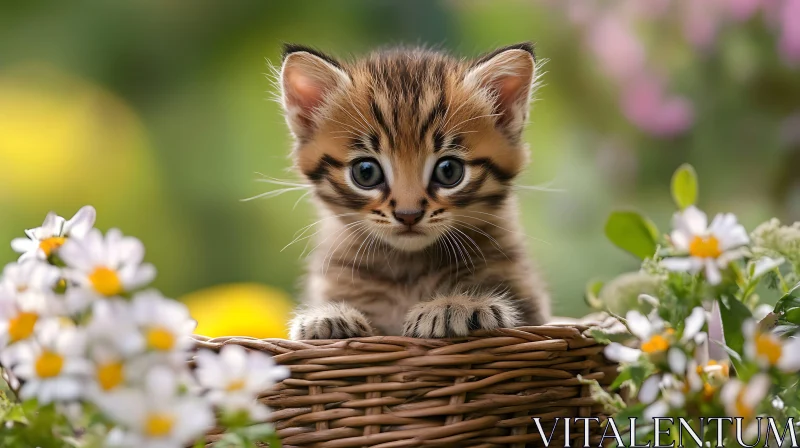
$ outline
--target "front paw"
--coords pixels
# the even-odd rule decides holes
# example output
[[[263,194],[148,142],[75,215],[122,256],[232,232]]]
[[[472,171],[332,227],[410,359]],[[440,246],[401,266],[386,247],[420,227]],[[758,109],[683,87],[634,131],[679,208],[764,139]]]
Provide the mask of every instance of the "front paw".
[[[323,305],[306,308],[297,314],[290,324],[290,338],[294,340],[327,339],[341,339],[370,336],[375,334],[366,318],[360,311],[346,305],[329,303]]]
[[[467,336],[470,332],[481,329],[507,328],[516,326],[519,322],[519,313],[504,296],[473,297],[460,295],[438,298],[428,302],[419,303],[411,309],[406,318],[403,334],[410,337],[427,338],[456,337]]]

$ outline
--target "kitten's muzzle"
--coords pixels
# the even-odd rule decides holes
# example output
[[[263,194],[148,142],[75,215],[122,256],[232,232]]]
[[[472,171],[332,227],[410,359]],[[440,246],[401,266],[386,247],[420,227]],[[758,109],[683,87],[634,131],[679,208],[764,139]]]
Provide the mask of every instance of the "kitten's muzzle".
[[[393,215],[396,220],[401,223],[409,226],[413,226],[421,220],[424,214],[423,208],[418,210],[397,210],[393,212]]]

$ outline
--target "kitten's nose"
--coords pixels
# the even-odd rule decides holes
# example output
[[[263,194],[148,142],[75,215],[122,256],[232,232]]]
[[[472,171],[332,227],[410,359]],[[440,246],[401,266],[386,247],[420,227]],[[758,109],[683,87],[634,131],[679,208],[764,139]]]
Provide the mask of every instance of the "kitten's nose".
[[[424,210],[421,209],[417,210],[397,210],[393,212],[394,217],[400,222],[409,226],[413,225],[420,221],[424,214]]]

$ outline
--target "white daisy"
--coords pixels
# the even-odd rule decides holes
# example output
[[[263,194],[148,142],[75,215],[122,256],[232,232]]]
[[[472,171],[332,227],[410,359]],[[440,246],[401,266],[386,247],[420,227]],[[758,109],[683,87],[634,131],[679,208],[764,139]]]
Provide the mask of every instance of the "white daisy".
[[[747,384],[738,379],[731,379],[723,386],[721,394],[721,399],[725,407],[727,415],[733,417],[740,417],[746,421],[752,421],[755,416],[758,407],[766,397],[769,391],[771,384],[771,378],[766,374],[761,373],[752,377]]]
[[[667,258],[661,262],[664,267],[673,271],[697,273],[703,270],[708,282],[713,285],[718,284],[721,280],[721,269],[725,269],[731,261],[741,258],[745,253],[742,247],[749,243],[749,239],[743,226],[739,225],[736,218],[733,214],[718,214],[708,226],[706,214],[695,207],[691,206],[674,215],[673,222],[674,229],[670,235],[671,244],[677,252],[686,256]]]
[[[46,263],[33,260],[28,260],[21,262],[7,264],[3,270],[2,276],[0,279],[0,289],[5,288],[18,293],[24,293],[30,289],[50,291],[54,289],[61,277],[61,271],[56,267]]]
[[[639,400],[648,406],[644,411],[644,418],[650,420],[656,417],[666,417],[671,409],[678,409],[683,408],[686,400],[683,392],[684,384],[673,375],[668,374],[650,376],[643,384],[639,393]]]
[[[755,320],[748,320],[743,325],[743,333],[745,337],[745,345],[744,349],[746,357],[756,361],[763,368],[776,367],[785,372],[795,372],[800,370],[800,339],[794,338],[785,339],[768,332],[761,332],[757,327]]]
[[[82,238],[93,228],[96,217],[96,210],[90,206],[83,206],[71,219],[66,220],[52,212],[48,213],[41,227],[25,230],[26,238],[17,238],[11,241],[12,248],[17,252],[22,254],[18,260],[22,261],[33,258],[43,260],[48,258],[57,251],[70,238]]]
[[[58,314],[62,309],[61,304],[52,292],[33,289],[29,289],[22,292],[14,293],[9,287],[2,287],[0,291],[0,349],[17,342],[25,340],[31,337],[38,322],[44,318]]]
[[[132,318],[144,337],[146,349],[153,353],[166,355],[178,362],[185,362],[188,351],[195,345],[191,336],[196,326],[196,322],[191,318],[188,308],[180,302],[163,297],[158,291],[149,290],[135,294],[131,303]]]
[[[289,371],[286,367],[276,365],[272,358],[262,353],[253,351],[248,352],[243,347],[236,345],[226,345],[221,349],[219,354],[206,350],[199,352],[196,357],[197,367],[195,371],[199,384],[209,391],[208,397],[211,402],[227,412],[235,413],[244,411],[249,417],[250,421],[263,421],[267,414],[267,408],[257,403],[256,399],[260,393],[274,386],[276,382],[289,377]]]
[[[75,327],[64,327],[58,319],[50,319],[37,326],[35,340],[24,341],[17,349],[13,360],[12,371],[23,383],[20,393],[22,399],[38,398],[39,404],[46,404],[55,401],[68,401],[77,399],[82,395],[85,379],[90,370],[90,364],[85,358],[85,334]]]
[[[133,319],[131,305],[127,302],[117,299],[110,299],[94,302],[92,310],[92,318],[86,329],[89,341],[89,357],[93,363],[93,370],[94,380],[92,394],[108,392],[121,386],[131,379],[139,378],[144,371],[145,367],[131,359],[145,350],[145,339]]]
[[[605,354],[607,358],[614,361],[631,363],[638,361],[642,354],[654,355],[668,351],[667,360],[673,372],[682,372],[685,368],[687,360],[682,350],[669,350],[677,340],[674,329],[666,327],[666,323],[654,313],[648,317],[633,309],[626,314],[626,323],[630,332],[640,340],[640,349],[631,348],[618,343],[611,343],[605,349]],[[706,319],[705,312],[702,308],[696,307],[685,321],[683,332],[679,340],[681,342],[696,341],[700,334]]]
[[[124,389],[104,395],[97,405],[112,419],[124,427],[106,441],[106,446],[112,447],[159,448],[181,448],[190,444],[213,427],[214,418],[210,405],[204,400],[192,395],[179,393],[179,384],[174,372],[164,367],[156,367],[147,373],[143,390],[133,389]]]
[[[81,239],[73,239],[66,242],[60,251],[60,256],[66,265],[65,275],[83,290],[68,295],[68,300],[76,311],[88,305],[93,297],[110,297],[130,292],[144,286],[155,278],[155,268],[151,265],[142,263],[144,256],[144,247],[138,239],[124,236],[118,229],[110,229],[105,236],[98,230],[94,229]]]

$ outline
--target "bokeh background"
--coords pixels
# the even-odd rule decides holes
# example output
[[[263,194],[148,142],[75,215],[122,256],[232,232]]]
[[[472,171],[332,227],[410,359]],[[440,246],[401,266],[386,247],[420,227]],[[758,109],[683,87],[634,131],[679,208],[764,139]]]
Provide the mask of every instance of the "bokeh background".
[[[340,56],[362,53],[378,45],[427,44],[470,57],[509,43],[533,40],[545,72],[526,136],[534,157],[520,183],[562,190],[522,192],[523,217],[531,254],[537,258],[553,289],[555,313],[566,316],[584,315],[583,289],[589,279],[610,277],[636,267],[637,262],[605,241],[602,225],[611,209],[637,207],[666,229],[673,210],[668,191],[669,176],[683,161],[695,165],[701,180],[701,206],[710,212],[734,211],[748,228],[774,215],[785,221],[800,220],[800,0],[618,0],[438,1],[416,0],[312,1],[174,0],[31,2],[0,1],[0,242],[21,235],[22,229],[38,226],[49,209],[69,218],[84,203],[98,208],[100,229],[116,227],[145,241],[148,259],[160,268],[156,286],[170,296],[188,299],[204,333],[280,336],[302,271],[303,243],[281,250],[299,229],[313,221],[314,209],[295,192],[267,200],[240,201],[268,190],[255,173],[288,179],[290,139],[268,78],[269,63],[277,65],[282,42],[310,44]],[[8,244],[0,247],[0,263],[16,259]]]

